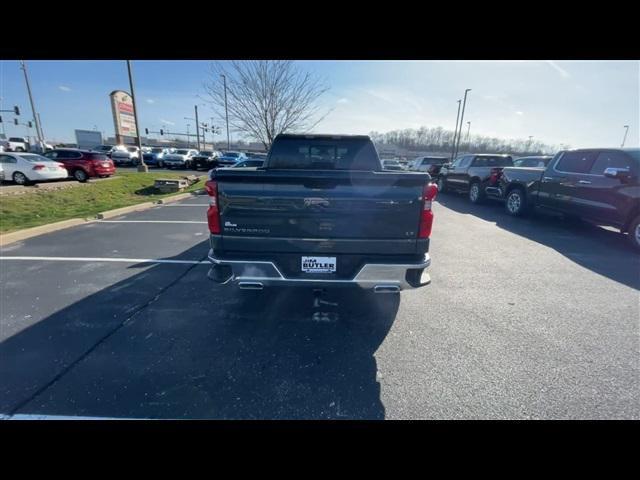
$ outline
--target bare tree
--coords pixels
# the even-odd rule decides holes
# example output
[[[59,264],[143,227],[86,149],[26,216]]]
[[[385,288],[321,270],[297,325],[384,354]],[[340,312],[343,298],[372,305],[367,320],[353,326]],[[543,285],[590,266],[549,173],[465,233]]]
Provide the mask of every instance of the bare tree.
[[[226,76],[229,124],[236,130],[263,143],[267,150],[277,134],[288,132],[307,132],[316,126],[329,112],[320,115],[320,108],[316,103],[319,97],[330,88],[321,81],[298,69],[292,61],[233,61],[227,69],[220,61],[212,65],[212,78],[204,85],[209,100],[223,123],[225,119],[225,91],[220,75]]]

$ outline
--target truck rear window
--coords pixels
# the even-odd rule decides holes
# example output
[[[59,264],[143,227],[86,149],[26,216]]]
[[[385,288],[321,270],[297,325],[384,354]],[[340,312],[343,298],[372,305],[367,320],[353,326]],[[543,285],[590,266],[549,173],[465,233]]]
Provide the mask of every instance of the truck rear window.
[[[370,140],[364,139],[311,139],[282,139],[275,141],[272,147],[268,163],[268,167],[272,169],[289,169],[354,170],[376,171],[382,169],[375,148]]]

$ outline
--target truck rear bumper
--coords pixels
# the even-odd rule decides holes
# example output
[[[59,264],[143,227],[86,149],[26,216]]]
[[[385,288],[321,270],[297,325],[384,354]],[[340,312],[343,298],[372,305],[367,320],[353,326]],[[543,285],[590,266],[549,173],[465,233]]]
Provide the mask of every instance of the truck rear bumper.
[[[316,288],[356,286],[365,289],[371,289],[378,293],[392,293],[407,289],[418,288],[430,284],[430,278],[426,270],[430,264],[430,256],[426,253],[421,262],[410,264],[394,264],[390,263],[382,264],[364,264],[352,279],[330,280],[302,278],[286,278],[272,261],[240,260],[227,260],[214,257],[213,250],[210,250],[208,257],[213,266],[209,271],[208,277],[212,280],[222,284],[233,283],[244,289],[261,289],[267,286],[302,286]]]

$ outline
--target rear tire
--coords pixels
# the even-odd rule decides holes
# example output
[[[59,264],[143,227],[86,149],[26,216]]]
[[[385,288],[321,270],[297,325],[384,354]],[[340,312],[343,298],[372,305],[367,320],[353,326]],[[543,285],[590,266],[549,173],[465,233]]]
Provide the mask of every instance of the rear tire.
[[[505,208],[508,215],[515,216],[523,216],[527,213],[528,209],[526,197],[524,191],[520,188],[513,188],[507,195],[505,201]]]
[[[18,185],[25,186],[30,184],[31,183],[26,175],[21,172],[14,172],[12,178],[14,182]]]
[[[636,250],[636,251],[640,252],[640,215],[637,215],[634,220],[630,223],[628,231],[628,239],[631,244]]]
[[[85,183],[88,179],[88,175],[83,170],[79,169],[74,171],[73,176],[77,181],[81,183]]]

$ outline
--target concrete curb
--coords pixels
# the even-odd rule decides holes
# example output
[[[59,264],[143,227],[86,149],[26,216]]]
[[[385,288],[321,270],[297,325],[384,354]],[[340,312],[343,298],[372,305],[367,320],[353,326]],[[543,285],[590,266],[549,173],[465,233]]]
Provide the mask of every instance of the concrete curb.
[[[195,195],[191,192],[187,192],[187,193],[178,194],[173,196],[158,200],[154,203],[159,204],[164,204],[171,203],[188,198],[189,198]]]
[[[87,219],[76,218],[62,221],[30,228],[21,230],[18,231],[0,235],[0,246],[4,246],[12,243],[40,235],[87,223]]]
[[[98,213],[95,217],[97,219],[106,219],[132,212],[141,210],[145,210],[152,207],[156,205],[154,202],[145,202],[138,204],[129,206],[107,211]]]

